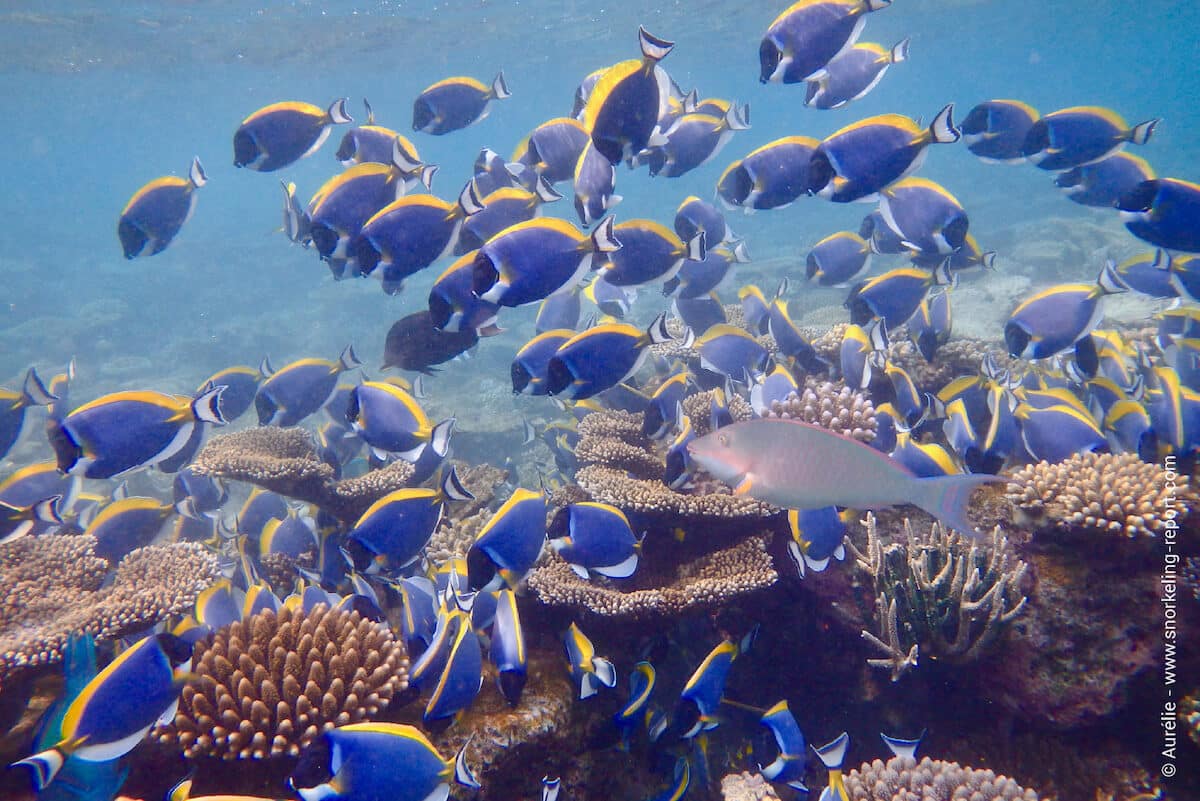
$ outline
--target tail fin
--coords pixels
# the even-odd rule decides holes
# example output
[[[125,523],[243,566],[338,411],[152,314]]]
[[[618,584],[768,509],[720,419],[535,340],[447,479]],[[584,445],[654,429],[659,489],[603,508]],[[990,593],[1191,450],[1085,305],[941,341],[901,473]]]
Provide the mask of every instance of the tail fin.
[[[357,356],[353,349],[353,345],[347,345],[339,357],[339,364],[342,371],[347,371],[363,364]]]
[[[957,142],[960,137],[960,130],[954,126],[953,113],[954,104],[950,103],[945,106],[935,117],[928,129],[931,143],[950,143]]]
[[[826,768],[831,771],[841,769],[849,746],[849,735],[844,732],[826,745],[819,747],[813,746],[814,750]]]
[[[406,147],[402,138],[398,136],[393,143],[391,162],[402,174],[409,175],[415,173],[423,167],[422,163],[414,160]]]
[[[651,344],[657,344],[674,340],[674,338],[667,329],[666,324],[666,313],[660,313],[654,320],[648,328],[646,334]]]
[[[375,118],[372,107],[364,96],[363,103],[366,114],[366,125],[375,125]]]
[[[355,121],[349,115],[346,109],[346,103],[349,98],[339,98],[332,103],[327,110],[327,114],[331,122],[335,124],[347,124]]]
[[[687,253],[686,258],[691,261],[704,261],[707,252],[706,243],[706,233],[702,230],[691,239],[685,245]]]
[[[456,418],[451,417],[439,422],[432,430],[430,438],[430,445],[436,454],[443,457],[448,453],[449,443],[456,424]]]
[[[466,761],[465,753],[471,739],[469,736],[467,740],[463,745],[458,752],[454,761],[454,773],[455,781],[462,786],[472,789],[479,789],[481,786]]]
[[[728,128],[735,131],[746,130],[750,128],[749,118],[750,108],[749,103],[739,107],[735,101],[731,106],[725,117],[725,121]]]
[[[22,390],[22,401],[27,405],[36,405],[47,406],[59,398],[48,390],[43,382],[37,374],[34,368],[29,368],[24,379]]]
[[[197,155],[194,157],[189,170],[189,179],[195,188],[203,187],[207,182],[207,176]]]
[[[924,729],[916,739],[904,739],[892,737],[880,732],[880,736],[884,743],[894,756],[910,758],[915,760],[916,753],[920,745],[925,734]]]
[[[35,789],[39,792],[51,783],[65,762],[66,755],[56,747],[39,753],[14,763],[13,766],[23,765],[30,768],[33,773],[33,782]]]
[[[535,185],[535,193],[539,200],[543,203],[553,202],[562,199],[563,196],[548,183],[545,178],[539,175]]]
[[[226,389],[226,385],[219,385],[201,393],[192,400],[191,407],[194,418],[198,421],[215,424],[225,424],[226,421],[220,410],[220,397]]]
[[[1143,145],[1147,143],[1151,137],[1157,126],[1161,122],[1161,118],[1155,118],[1138,124],[1130,131],[1128,137],[1130,142],[1139,145]]]
[[[893,64],[905,62],[908,58],[909,48],[911,37],[906,37],[894,46],[890,52],[890,60]]]
[[[495,99],[506,99],[511,97],[511,92],[508,87],[504,78],[502,70],[496,76],[492,84],[492,94]]]
[[[478,193],[474,180],[472,179],[466,183],[458,198],[458,203],[464,215],[470,216],[481,212],[484,208],[483,202]]]
[[[913,479],[914,489],[909,501],[937,519],[944,525],[959,532],[974,537],[980,534],[967,518],[967,508],[972,492],[984,484],[1009,481],[1002,477],[985,474],[957,474],[937,477]]]
[[[644,59],[655,62],[660,61],[670,53],[674,46],[673,42],[656,37],[648,32],[644,27],[639,26],[639,43]]]
[[[621,244],[614,234],[614,219],[610,216],[599,223],[591,236],[593,250],[599,253],[605,253],[614,252],[620,248]]]
[[[442,493],[448,499],[454,501],[464,501],[474,500],[475,496],[462,484],[453,466],[446,471],[442,481]]]

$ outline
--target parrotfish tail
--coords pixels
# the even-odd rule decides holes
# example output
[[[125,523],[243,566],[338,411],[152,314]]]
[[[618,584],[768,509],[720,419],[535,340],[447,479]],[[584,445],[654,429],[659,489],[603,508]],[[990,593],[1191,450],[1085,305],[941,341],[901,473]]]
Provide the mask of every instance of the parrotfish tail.
[[[814,750],[826,768],[831,771],[840,770],[844,762],[849,743],[848,733],[844,732],[831,742],[821,747],[813,746]]]
[[[14,763],[13,766],[23,765],[30,768],[33,772],[33,780],[35,789],[39,792],[51,783],[65,762],[66,755],[56,747],[34,755]]]
[[[189,170],[189,179],[193,186],[197,188],[204,186],[207,182],[207,175],[197,155],[194,157]]]
[[[352,345],[348,345],[343,351],[339,358],[339,363],[342,371],[347,371],[362,364],[361,360],[357,357]]]
[[[333,124],[347,124],[355,121],[349,115],[346,109],[346,103],[349,98],[339,98],[330,105],[327,111],[328,117]]]
[[[953,475],[915,479],[914,496],[910,501],[936,518],[944,525],[961,533],[978,537],[978,532],[969,520],[966,513],[969,500],[973,491],[984,484],[1008,480],[1002,477],[992,475],[957,474]]]
[[[191,405],[193,416],[197,421],[215,424],[223,424],[227,423],[220,410],[220,397],[227,387],[223,384],[202,392],[194,398]]]
[[[910,37],[906,37],[892,48],[890,55],[891,64],[901,63],[907,60],[908,56],[910,41]]]
[[[952,143],[958,141],[961,134],[959,129],[954,124],[952,115],[954,104],[950,102],[934,118],[928,130],[933,143]]]
[[[470,738],[467,739],[456,755],[454,763],[454,774],[456,782],[462,786],[472,789],[479,789],[481,786],[466,761],[465,752],[470,743]]]
[[[508,87],[501,70],[497,75],[492,84],[492,96],[497,99],[506,99],[511,97],[511,92]]]
[[[1143,145],[1147,143],[1151,137],[1157,126],[1161,121],[1160,117],[1137,124],[1129,133],[1129,141],[1138,145]]]
[[[36,405],[47,406],[59,399],[57,395],[50,392],[33,368],[29,368],[25,377],[22,390],[22,401],[27,405]]]
[[[673,42],[656,37],[648,32],[644,27],[639,26],[639,43],[644,58],[652,62],[660,61],[670,53],[674,46]]]
[[[465,501],[474,500],[475,497],[461,482],[454,467],[452,465],[446,472],[442,482],[442,492],[447,499],[454,501]]]

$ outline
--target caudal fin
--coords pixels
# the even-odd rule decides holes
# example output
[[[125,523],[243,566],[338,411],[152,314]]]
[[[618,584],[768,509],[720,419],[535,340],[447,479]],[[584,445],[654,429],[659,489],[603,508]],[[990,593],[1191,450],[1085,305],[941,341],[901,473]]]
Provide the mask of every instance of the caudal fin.
[[[33,773],[33,782],[38,793],[51,783],[65,762],[65,754],[56,748],[52,748],[11,764],[14,767],[20,765],[30,768]]]
[[[972,492],[977,488],[989,483],[1009,481],[1003,477],[986,474],[957,474],[953,475],[914,479],[916,485],[911,502],[937,519],[944,525],[965,535],[980,536],[977,530],[967,518],[967,508]]]

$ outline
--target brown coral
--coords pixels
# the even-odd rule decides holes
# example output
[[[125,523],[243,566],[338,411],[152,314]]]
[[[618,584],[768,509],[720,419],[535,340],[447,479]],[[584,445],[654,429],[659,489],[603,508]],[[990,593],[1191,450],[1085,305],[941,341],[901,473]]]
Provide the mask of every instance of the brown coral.
[[[144,547],[133,551],[122,560],[108,586],[103,586],[108,563],[94,554],[95,538],[89,535],[48,535],[36,537],[25,537],[0,546],[0,581],[6,589],[0,605],[0,682],[5,682],[18,670],[59,662],[71,634],[88,633],[100,640],[111,640],[146,628],[170,616],[192,609],[197,595],[217,577],[216,559],[199,544],[187,543]]]
[[[217,436],[208,442],[195,458],[192,467],[198,473],[250,483],[289,497],[318,505],[351,524],[378,498],[408,485],[413,475],[412,465],[402,460],[359,477],[337,481],[331,467],[320,460],[315,451],[311,435],[302,428],[259,427]]]
[[[193,658],[198,681],[185,685],[174,723],[155,730],[161,742],[180,745],[186,758],[207,756],[225,759],[261,759],[286,754],[294,756],[323,730],[368,719],[386,708],[394,695],[407,689],[408,660],[403,646],[386,625],[374,623],[353,611],[332,610],[321,604],[307,614],[300,609],[267,610],[223,628],[197,644]]]
[[[671,516],[737,518],[760,518],[775,514],[778,510],[767,504],[742,496],[735,496],[723,485],[713,486],[712,491],[699,494],[685,494],[674,491],[658,480],[645,480],[630,477],[623,471],[599,465],[582,467],[576,474],[576,483],[596,501],[610,504],[628,512],[654,513]]]
[[[819,381],[810,377],[806,379],[803,389],[800,394],[792,393],[782,402],[773,402],[765,417],[792,419],[824,427],[862,442],[869,442],[874,439],[877,428],[874,406],[870,400],[860,392],[852,390],[841,381]]]
[[[1010,501],[1035,519],[1044,520],[1059,528],[1090,529],[1133,537],[1158,535],[1189,510],[1187,500],[1193,496],[1185,476],[1169,476],[1162,466],[1141,461],[1136,454],[1100,454],[1088,452],[1075,455],[1057,464],[1042,462],[1025,467],[1016,473],[1008,491]]]
[[[575,450],[575,455],[581,464],[598,464],[623,470],[642,476],[662,476],[663,462],[651,449],[649,442],[641,434],[643,415],[619,411],[592,412],[580,422],[578,427],[580,438]]]
[[[636,589],[586,581],[578,577],[563,560],[554,557],[530,573],[529,586],[544,604],[582,609],[601,616],[675,616],[687,609],[718,607],[741,595],[773,585],[779,579],[771,558],[766,551],[767,539],[761,536],[751,536],[730,547],[710,553],[676,568],[665,575],[656,575],[649,565],[644,565],[631,581]]]
[[[1022,787],[1013,780],[989,770],[978,770],[955,763],[924,758],[918,762],[910,757],[894,757],[885,763],[879,759],[864,764],[844,775],[845,786],[851,801],[1012,801],[1037,801],[1038,793]]]
[[[690,420],[694,435],[699,437],[711,432],[711,405],[716,396],[717,390],[710,390],[688,396],[682,403],[684,413]],[[752,419],[755,415],[748,401],[739,394],[726,398],[730,414],[735,422]]]
[[[778,801],[779,797],[770,783],[765,780],[760,773],[744,771],[743,772],[724,776],[721,781],[721,793],[723,801]]]

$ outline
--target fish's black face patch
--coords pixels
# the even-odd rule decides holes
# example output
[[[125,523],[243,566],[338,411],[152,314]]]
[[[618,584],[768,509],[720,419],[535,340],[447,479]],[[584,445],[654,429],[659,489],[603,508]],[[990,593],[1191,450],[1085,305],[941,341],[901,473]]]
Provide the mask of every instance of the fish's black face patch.
[[[239,168],[247,166],[253,163],[259,155],[259,150],[257,145],[252,136],[248,133],[244,131],[239,131],[235,134],[234,141],[234,166]]]
[[[1030,334],[1014,322],[1010,322],[1006,324],[1004,331],[1004,338],[1009,355],[1015,358],[1020,357],[1028,345],[1030,340]]]
[[[759,52],[760,66],[760,83],[767,83],[776,70],[781,59],[782,54],[774,42],[766,38],[761,43]]]
[[[852,288],[843,306],[849,310],[852,324],[861,326],[869,322],[875,316],[866,302],[861,296],[862,289],[865,285],[865,282],[861,282]]]
[[[1022,149],[1023,155],[1030,156],[1044,151],[1050,146],[1049,137],[1049,127],[1043,120],[1033,125],[1027,134]]]
[[[523,672],[511,671],[504,671],[499,673],[498,678],[498,682],[501,692],[510,706],[514,708],[518,705],[523,688],[526,682],[526,676]]]
[[[289,784],[295,789],[304,789],[313,788],[331,779],[331,746],[327,736],[323,736],[315,740],[302,752],[298,765],[289,778]]]
[[[471,590],[478,590],[490,583],[495,576],[497,571],[496,566],[488,555],[478,547],[473,546],[468,550],[467,559],[468,583]]]
[[[435,290],[429,295],[428,305],[432,324],[435,329],[441,330],[448,324],[453,313],[453,308],[449,302],[439,293]]]
[[[360,236],[354,238],[351,248],[360,272],[364,276],[372,273],[378,265],[382,257],[377,248],[364,236]]]
[[[1148,180],[1140,183],[1120,197],[1115,205],[1118,210],[1130,212],[1148,212],[1152,207],[1158,191],[1158,184],[1156,180]]]
[[[419,99],[414,102],[413,121],[413,131],[421,131],[427,128],[432,122],[434,118],[434,111],[424,99]]]
[[[132,259],[140,255],[148,242],[148,238],[140,228],[128,220],[122,219],[118,227],[118,235],[121,242],[125,258]]]
[[[1079,186],[1083,180],[1082,172],[1081,168],[1077,167],[1057,176],[1055,180],[1056,187],[1063,189]]]
[[[961,124],[961,130],[963,134],[970,135],[982,133],[987,131],[989,114],[986,107],[981,105],[973,108]]]
[[[337,246],[339,235],[329,227],[321,223],[313,223],[310,233],[313,243],[322,259],[327,259],[331,258]]]
[[[56,455],[57,465],[60,472],[67,473],[72,469],[83,454],[81,447],[77,444],[65,427],[57,420],[51,419],[46,422],[47,435],[51,446]]]
[[[556,395],[566,389],[572,382],[573,378],[567,366],[561,359],[554,357],[549,361],[547,373],[547,386],[549,394]]]
[[[515,362],[511,365],[510,374],[514,394],[519,394],[527,388],[533,378],[525,367],[519,363]]]
[[[499,279],[499,272],[488,255],[481,250],[476,256],[472,271],[472,291],[475,296],[481,296],[494,286]]]
[[[957,213],[953,219],[943,228],[943,236],[947,243],[956,251],[960,249],[965,243],[969,225],[969,221],[966,215],[962,213]]]
[[[828,157],[822,150],[818,149],[811,156],[807,172],[807,184],[805,188],[808,194],[815,195],[823,189],[834,179],[835,171]]]
[[[344,162],[351,159],[357,151],[357,145],[354,132],[350,131],[343,136],[336,154],[336,159],[340,162]]]

